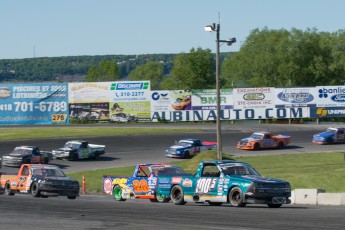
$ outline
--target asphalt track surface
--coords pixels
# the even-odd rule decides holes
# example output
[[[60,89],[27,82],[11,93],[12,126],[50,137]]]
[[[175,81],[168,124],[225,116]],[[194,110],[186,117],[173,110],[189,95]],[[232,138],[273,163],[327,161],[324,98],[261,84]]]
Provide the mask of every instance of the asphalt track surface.
[[[80,139],[87,140],[89,143],[106,145],[106,153],[96,160],[84,160],[76,161],[54,160],[50,163],[60,166],[66,173],[124,166],[131,166],[140,163],[158,163],[180,161],[180,159],[174,159],[165,157],[164,153],[166,148],[182,138],[197,138],[206,141],[216,141],[216,126],[211,124],[205,125],[176,125],[172,126],[156,125],[150,126],[158,129],[189,128],[194,133],[173,133],[159,134],[100,137],[62,138],[56,139],[24,140],[0,141],[0,156],[12,151],[14,147],[22,145],[34,145],[39,146],[41,150],[50,151],[57,148],[63,147],[66,141],[73,139]],[[323,131],[330,125],[284,125],[246,124],[240,125],[222,124],[222,136],[223,152],[227,154],[238,156],[265,155],[290,154],[337,151],[344,152],[345,148],[345,144],[325,145],[316,145],[311,142],[313,134]],[[236,149],[236,145],[239,140],[248,136],[255,131],[270,131],[274,134],[286,134],[291,136],[292,143],[280,150],[245,151]],[[18,168],[4,167],[0,171],[9,172],[16,172]],[[127,127],[120,124],[117,126],[112,126],[108,128]]]
[[[69,200],[65,197],[37,198],[22,194],[17,194],[13,196],[0,195],[0,229],[118,229],[237,229],[241,230],[276,229],[344,229],[345,223],[345,206],[333,206],[285,205],[277,209],[271,209],[264,205],[249,205],[243,208],[237,208],[226,205],[216,207],[205,204],[189,203],[183,206],[178,206],[171,203],[164,204],[151,202],[147,200],[131,200],[124,202],[115,202],[111,196],[82,195],[75,200]],[[239,156],[256,155],[295,154],[313,152],[344,151],[344,144],[318,146],[311,143],[311,138],[314,133],[322,131],[329,125],[222,125],[223,151],[230,154]],[[186,137],[199,138],[206,141],[216,141],[215,127],[211,125],[197,127],[184,125],[197,131],[193,133],[186,133],[118,136],[110,137],[97,137],[83,138],[91,143],[107,145],[107,153],[96,161],[92,160],[70,161],[55,160],[51,163],[61,166],[66,172],[81,171],[102,168],[108,168],[141,163],[164,162],[179,161],[179,159],[172,159],[164,157],[164,150],[176,140]],[[238,150],[234,147],[238,140],[258,130],[271,131],[275,133],[284,133],[292,136],[292,144],[282,150],[242,151]],[[64,139],[30,140],[0,142],[0,156],[19,145],[37,145],[43,150],[50,150],[62,146],[69,138]],[[3,167],[0,171],[15,171],[18,169]],[[164,125],[155,127],[165,129]]]

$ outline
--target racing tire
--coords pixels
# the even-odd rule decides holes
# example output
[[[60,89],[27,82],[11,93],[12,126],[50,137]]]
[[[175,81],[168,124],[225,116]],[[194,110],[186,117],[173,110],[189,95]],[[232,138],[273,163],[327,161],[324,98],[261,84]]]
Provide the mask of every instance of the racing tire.
[[[45,157],[43,163],[44,164],[49,164],[49,161],[47,157]]]
[[[285,146],[283,142],[279,142],[278,145],[278,149],[283,149]]]
[[[243,196],[242,190],[238,187],[233,187],[230,191],[228,197],[230,204],[235,207],[244,207],[246,204],[243,200],[244,197]]]
[[[187,159],[191,158],[190,157],[190,155],[189,151],[186,151],[184,154],[184,158]]]
[[[73,153],[72,158],[73,162],[74,161],[80,160],[79,159],[78,153]]]
[[[113,191],[113,195],[115,200],[118,201],[126,201],[126,199],[123,199],[122,196],[122,189],[119,185],[115,185],[117,186],[114,186]]]
[[[97,160],[98,159],[100,154],[97,152],[95,152],[93,158],[95,160]]]
[[[160,203],[168,203],[170,201],[170,197],[165,196],[161,194],[157,193],[156,196],[156,201]]]
[[[13,190],[11,189],[10,182],[7,182],[5,185],[5,193],[6,195],[13,196],[15,194]]]
[[[172,187],[170,194],[170,198],[175,205],[183,205],[187,202],[184,201],[184,193],[182,189],[179,185],[176,185]]]
[[[40,193],[38,184],[39,183],[35,182],[33,183],[32,184],[30,190],[31,195],[34,197],[40,197]]]
[[[328,145],[333,143],[333,142],[332,138],[328,138],[326,142]]]
[[[278,208],[282,206],[282,204],[268,204],[266,205],[270,208]]]
[[[76,199],[76,196],[67,196],[68,199],[72,200]]]
[[[208,202],[210,206],[221,206],[222,204],[222,202]]]
[[[260,150],[260,144],[259,143],[255,143],[254,146],[254,150],[256,151]]]

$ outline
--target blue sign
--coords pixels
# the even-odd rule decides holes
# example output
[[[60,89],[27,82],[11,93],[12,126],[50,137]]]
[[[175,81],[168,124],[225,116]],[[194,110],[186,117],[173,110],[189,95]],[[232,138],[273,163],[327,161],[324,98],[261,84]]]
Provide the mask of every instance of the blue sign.
[[[68,123],[68,83],[44,83],[38,84],[32,83],[34,84],[0,84],[0,125],[25,124],[64,124]]]

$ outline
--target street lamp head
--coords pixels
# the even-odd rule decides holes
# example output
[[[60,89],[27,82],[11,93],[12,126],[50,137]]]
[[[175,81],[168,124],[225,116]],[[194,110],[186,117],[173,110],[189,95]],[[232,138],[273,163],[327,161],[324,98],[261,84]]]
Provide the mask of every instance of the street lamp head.
[[[226,42],[228,46],[232,46],[231,45],[236,42],[236,38],[235,37],[233,38],[229,38]]]
[[[214,22],[213,25],[208,25],[204,27],[206,28],[204,28],[206,32],[211,32],[216,30],[216,27]]]

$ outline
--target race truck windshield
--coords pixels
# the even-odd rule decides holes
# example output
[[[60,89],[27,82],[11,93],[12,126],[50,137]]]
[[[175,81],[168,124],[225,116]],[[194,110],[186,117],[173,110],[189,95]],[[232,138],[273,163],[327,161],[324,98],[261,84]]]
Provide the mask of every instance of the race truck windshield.
[[[226,164],[220,165],[220,166],[222,170],[225,175],[255,175],[260,176],[260,174],[254,169],[253,168],[246,165],[234,163],[235,164]]]

